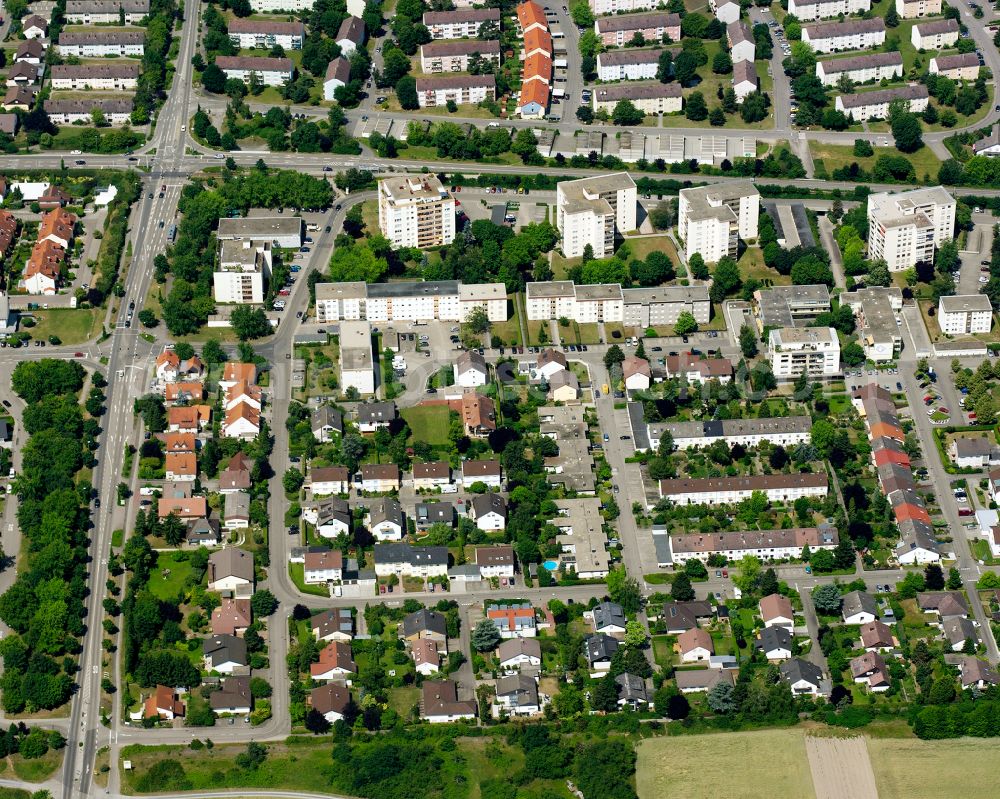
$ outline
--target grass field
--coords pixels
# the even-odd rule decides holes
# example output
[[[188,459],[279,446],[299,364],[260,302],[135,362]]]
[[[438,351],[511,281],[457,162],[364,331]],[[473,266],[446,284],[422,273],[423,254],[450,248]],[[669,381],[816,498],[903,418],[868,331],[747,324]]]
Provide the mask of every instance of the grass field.
[[[866,171],[871,171],[879,155],[900,155],[896,149],[887,147],[874,148],[874,155],[866,157],[857,157],[853,155],[853,145],[836,145],[810,141],[809,146],[814,162],[822,161],[828,173],[832,173],[835,169],[846,167],[855,162]],[[935,178],[942,163],[928,146],[924,146],[918,152],[905,156],[912,164],[917,178],[922,180],[925,174]]]
[[[62,765],[64,750],[55,751],[50,749],[42,758],[26,759],[18,755],[11,756],[14,772],[22,781],[35,783],[47,781],[57,769]]]
[[[305,584],[304,579],[304,563],[289,563],[289,573],[297,588],[304,593],[325,597],[329,597],[329,591],[326,585]]]
[[[22,328],[36,340],[47,340],[51,336],[57,336],[63,344],[71,345],[81,343],[97,337],[101,332],[101,321],[104,313],[99,309],[53,309],[45,311],[36,311],[32,313],[37,323],[34,328]]]
[[[678,262],[676,250],[667,234],[641,237],[629,238],[625,239],[624,243],[628,248],[631,258],[645,260],[653,252],[663,252],[669,256],[676,266]]]
[[[185,585],[192,572],[192,567],[188,559],[178,560],[178,555],[185,558],[189,557],[189,553],[159,552],[157,558],[157,566],[152,570],[148,585],[151,592],[157,597],[163,600],[171,599],[184,592]]]
[[[660,799],[664,797],[683,797],[687,799],[714,799],[725,796],[737,796],[741,799],[808,799],[815,796],[802,730],[763,730],[759,731],[712,735],[684,736],[647,739],[638,744],[637,787],[638,799]]]
[[[868,739],[868,746],[880,799],[970,799],[997,795],[996,774],[1000,766],[1000,750],[991,739],[962,738],[953,740],[925,741],[910,739]]]
[[[767,266],[764,262],[762,251],[759,247],[748,247],[738,261],[741,277],[747,279],[752,278],[773,285],[791,285],[791,278],[787,275],[782,275],[776,270]]]
[[[450,412],[448,406],[417,406],[401,409],[401,415],[407,422],[411,431],[411,440],[422,440],[433,446],[438,445],[443,446],[449,443]]]

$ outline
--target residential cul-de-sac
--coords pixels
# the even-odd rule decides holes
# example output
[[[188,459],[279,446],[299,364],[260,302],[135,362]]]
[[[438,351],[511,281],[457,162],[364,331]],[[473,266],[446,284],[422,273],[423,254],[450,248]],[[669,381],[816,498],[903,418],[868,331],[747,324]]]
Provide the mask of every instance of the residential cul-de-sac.
[[[744,8],[728,0],[691,10],[678,2],[473,4],[277,2],[178,5],[170,0],[60,0],[8,7],[2,32],[7,90],[0,119],[0,550],[2,790],[11,796],[411,796],[415,786],[442,797],[861,796],[985,796],[995,767],[1000,603],[1000,362],[994,303],[1000,301],[998,19],[991,5],[820,0]],[[704,763],[709,742],[732,752],[731,777]]]

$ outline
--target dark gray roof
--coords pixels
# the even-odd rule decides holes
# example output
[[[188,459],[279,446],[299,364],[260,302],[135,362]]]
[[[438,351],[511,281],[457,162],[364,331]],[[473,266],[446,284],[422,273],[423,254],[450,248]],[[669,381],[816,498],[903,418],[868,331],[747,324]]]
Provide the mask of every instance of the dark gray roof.
[[[448,565],[448,548],[441,546],[413,546],[403,543],[387,543],[374,545],[374,558],[376,563],[406,563],[426,565]]]
[[[854,19],[841,22],[831,22],[814,25],[803,26],[803,31],[808,31],[809,40],[847,36],[864,33],[879,32],[884,32],[886,29],[884,21],[880,16],[869,19]]]
[[[127,45],[144,44],[145,30],[117,30],[78,30],[61,32],[58,41],[60,46],[65,45],[90,44],[122,44]]]
[[[619,643],[616,639],[604,634],[596,634],[587,638],[584,644],[585,652],[589,663],[592,665],[598,662],[609,661],[619,647]]]
[[[397,409],[396,404],[392,401],[385,401],[383,402],[374,402],[361,404],[357,408],[357,413],[359,421],[364,422],[389,422],[395,419],[397,415]]]
[[[783,677],[790,683],[793,683],[802,680],[818,687],[822,676],[821,668],[807,661],[800,658],[793,658],[780,664],[779,668]]]
[[[536,681],[527,675],[517,674],[499,678],[496,683],[496,696],[511,696],[515,698],[514,705],[519,706],[531,706],[538,705],[538,693]]]
[[[318,631],[318,637],[322,638],[334,632],[339,632],[349,635],[353,635],[353,615],[350,608],[334,608],[318,614],[311,619],[311,628]]]
[[[884,66],[898,65],[902,66],[903,62],[901,53],[895,51],[886,53],[874,53],[822,61],[823,71],[828,75]]]
[[[666,622],[668,630],[682,630],[691,629],[697,626],[697,619],[713,616],[711,605],[706,601],[674,602],[666,602],[663,609],[663,617]]]
[[[476,519],[491,512],[495,512],[506,518],[507,514],[507,506],[505,498],[498,493],[488,492],[483,494],[475,496],[472,500],[473,515]]]
[[[629,31],[664,27],[675,27],[681,24],[680,14],[655,11],[635,14],[600,17],[596,20],[597,31],[601,33],[606,32]]]
[[[597,56],[599,67],[610,66],[647,64],[658,63],[659,58],[666,48],[627,48],[618,50],[612,50],[600,53]],[[677,52],[677,48],[669,48],[673,52]]]
[[[400,504],[395,498],[385,497],[374,501],[369,510],[371,526],[387,521],[394,523],[402,529],[405,529],[405,522],[403,516],[403,512]]]
[[[934,20],[926,22],[918,22],[915,26],[918,30],[919,35],[922,36],[953,32],[959,32],[959,23],[953,19],[944,19],[940,20]]]
[[[679,83],[671,83],[665,84],[655,80],[637,81],[602,85],[595,88],[595,97],[597,102],[610,102],[624,99],[635,100],[682,97],[682,91]]]
[[[235,636],[224,634],[204,639],[203,652],[206,657],[210,659],[213,665],[231,662],[241,665],[247,665],[247,650],[245,641]]]
[[[436,633],[443,636],[447,636],[447,623],[444,615],[432,610],[421,609],[404,617],[402,624],[403,637],[409,637],[427,631]]]
[[[453,525],[455,515],[454,506],[449,502],[418,503],[416,506],[415,518],[418,524],[423,523],[427,524],[442,523]]]
[[[615,678],[618,688],[619,699],[624,699],[631,702],[648,702],[648,697],[645,682],[642,678],[637,675],[625,672]]]
[[[874,616],[878,616],[878,610],[876,601],[871,595],[863,591],[851,591],[843,596],[842,606],[843,614],[845,618],[861,612],[866,612]]]
[[[54,65],[51,69],[51,75],[52,79],[70,78],[138,78],[140,65],[138,61],[116,61],[118,62]]]
[[[105,114],[131,113],[134,107],[132,97],[124,98],[64,99],[44,101],[44,109],[48,114],[69,113],[75,113],[90,114],[94,109],[98,109]]]
[[[786,628],[775,625],[776,626],[766,627],[761,631],[759,638],[755,643],[755,647],[765,653],[779,648],[791,651],[792,635]]]
[[[338,410],[329,406],[324,405],[314,410],[312,414],[312,429],[315,430],[325,427],[331,427],[339,432],[343,432],[343,414]]]
[[[929,97],[928,89],[922,84],[847,95],[839,95],[842,105],[847,109],[855,108],[901,100],[911,100]]]
[[[604,601],[595,606],[593,610],[595,629],[599,632],[609,626],[618,626],[624,628],[627,621],[622,607],[617,603],[608,601]]]

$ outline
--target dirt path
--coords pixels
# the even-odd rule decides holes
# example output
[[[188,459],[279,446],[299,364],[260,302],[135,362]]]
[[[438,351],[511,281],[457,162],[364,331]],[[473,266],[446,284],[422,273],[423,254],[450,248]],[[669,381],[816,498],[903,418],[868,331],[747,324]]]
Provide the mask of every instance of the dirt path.
[[[805,743],[812,776],[816,799],[878,799],[875,779],[864,737],[842,738],[823,738],[806,735]]]

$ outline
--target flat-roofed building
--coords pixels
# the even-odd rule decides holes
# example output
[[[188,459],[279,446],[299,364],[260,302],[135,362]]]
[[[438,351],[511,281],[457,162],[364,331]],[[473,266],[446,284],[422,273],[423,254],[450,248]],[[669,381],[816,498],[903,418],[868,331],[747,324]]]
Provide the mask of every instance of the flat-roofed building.
[[[603,44],[620,47],[631,41],[637,34],[641,34],[646,41],[662,41],[665,36],[674,41],[679,41],[681,37],[681,19],[679,14],[655,11],[644,13],[601,17],[595,20],[594,29]]]
[[[664,48],[628,48],[620,50],[613,50],[602,52],[597,55],[597,73],[600,80],[606,82],[624,80],[638,81],[656,78],[660,56],[664,53]]]
[[[760,193],[751,182],[741,183],[713,184],[695,188],[683,189],[679,192],[678,219],[678,234],[685,246],[685,258],[689,259],[697,251],[706,262],[716,262],[726,256],[736,257],[739,239],[756,239],[758,232]]]
[[[341,388],[346,389],[353,386],[362,394],[373,394],[375,390],[374,375],[374,361],[372,352],[371,325],[367,322],[345,321],[340,323]]]
[[[845,76],[856,83],[878,82],[882,80],[893,80],[903,77],[903,61],[901,53],[895,51],[886,53],[874,53],[816,62],[816,75],[825,86],[835,86]]]
[[[779,327],[806,327],[820,315],[831,311],[831,305],[829,289],[824,283],[805,285],[776,286],[758,290],[754,294],[754,308],[760,329]]]
[[[561,234],[561,247],[565,256],[570,258],[582,256],[588,244],[592,249],[594,257],[603,258],[611,255],[615,248],[615,236],[636,229],[637,190],[635,182],[628,173],[622,172],[570,181],[562,181],[557,184],[556,211],[556,225]],[[617,300],[621,301],[621,290],[619,286]]]
[[[574,499],[554,500],[559,513],[549,521],[560,531],[556,539],[561,548],[560,563],[583,579],[599,579],[607,576],[610,569],[610,556],[606,548],[607,540],[603,527],[604,520],[601,514],[601,500],[597,498],[580,498]]]
[[[433,41],[420,47],[421,71],[426,74],[468,71],[470,62],[489,63],[498,66],[500,55],[499,41],[494,40],[473,40]]]
[[[593,107],[595,111],[604,111],[609,114],[613,113],[615,106],[622,100],[629,100],[639,110],[647,114],[679,113],[683,106],[682,91],[678,82],[662,83],[656,80],[649,80],[627,83],[617,83],[596,86],[593,90]]]
[[[902,290],[896,287],[869,287],[851,292],[842,293],[839,298],[842,304],[850,307],[855,315],[859,333],[859,342],[863,347],[867,359],[877,362],[884,362],[896,358],[902,350],[901,326],[896,322],[896,316],[902,309]]]
[[[423,14],[423,23],[428,29],[433,40],[446,39],[476,38],[484,24],[490,24],[495,25],[498,33],[500,24],[500,10],[496,8],[462,8],[451,11],[428,11]]]
[[[297,249],[302,246],[304,224],[301,217],[285,216],[266,217],[262,216],[253,216],[245,218],[220,218],[216,235],[217,241],[234,240],[269,241],[276,247],[291,249]]]
[[[886,31],[884,20],[880,17],[869,19],[853,19],[842,22],[834,22],[802,26],[802,40],[817,53],[826,53],[855,50],[869,50],[882,45],[885,41]]]
[[[890,271],[905,270],[921,262],[933,262],[935,248],[954,237],[956,201],[942,186],[917,189],[899,193],[881,193],[869,195],[868,202],[869,241],[868,246],[869,259],[884,259]]]
[[[451,243],[455,236],[455,200],[434,175],[404,175],[389,177],[378,182],[379,227],[383,234],[397,247],[414,247],[422,249]]]
[[[561,317],[572,318],[575,308],[575,287],[572,281],[546,281],[526,283],[526,311],[528,319],[534,321],[556,319]]]
[[[943,296],[939,299],[938,314],[938,321],[942,332],[949,335],[961,335],[987,333],[991,332],[993,317],[993,308],[989,297],[982,294]]]
[[[644,328],[675,324],[681,313],[690,312],[699,325],[708,324],[711,316],[711,303],[707,286],[701,286],[665,286],[645,288],[630,288],[622,290],[623,304],[623,324],[628,327],[640,327]]]
[[[938,50],[955,45],[959,39],[960,27],[958,21],[953,19],[944,19],[918,23],[913,26],[911,32],[911,44],[918,50]]]
[[[249,240],[222,240],[219,249],[219,263],[213,274],[213,285],[215,300],[220,303],[263,304],[265,295],[265,279],[270,276],[271,260],[271,242],[257,242]]]
[[[794,14],[800,21],[810,21],[867,12],[871,10],[871,0],[788,0],[788,14]]]
[[[785,328],[771,329],[769,333],[768,345],[773,373],[778,380],[793,380],[803,373],[816,377],[830,377],[840,373],[840,346],[836,330],[832,328],[809,327],[807,328]]]
[[[705,504],[709,505],[734,504],[750,498],[755,491],[763,492],[768,500],[774,502],[791,502],[800,497],[825,496],[828,492],[828,478],[826,472],[810,473],[755,475],[741,477],[664,479],[659,481],[660,496],[680,505]]]
[[[921,113],[929,104],[929,93],[925,85],[908,86],[846,95],[838,95],[835,99],[835,108],[854,120],[862,122],[871,119],[888,119],[889,109],[893,103],[902,102],[911,113]]]

